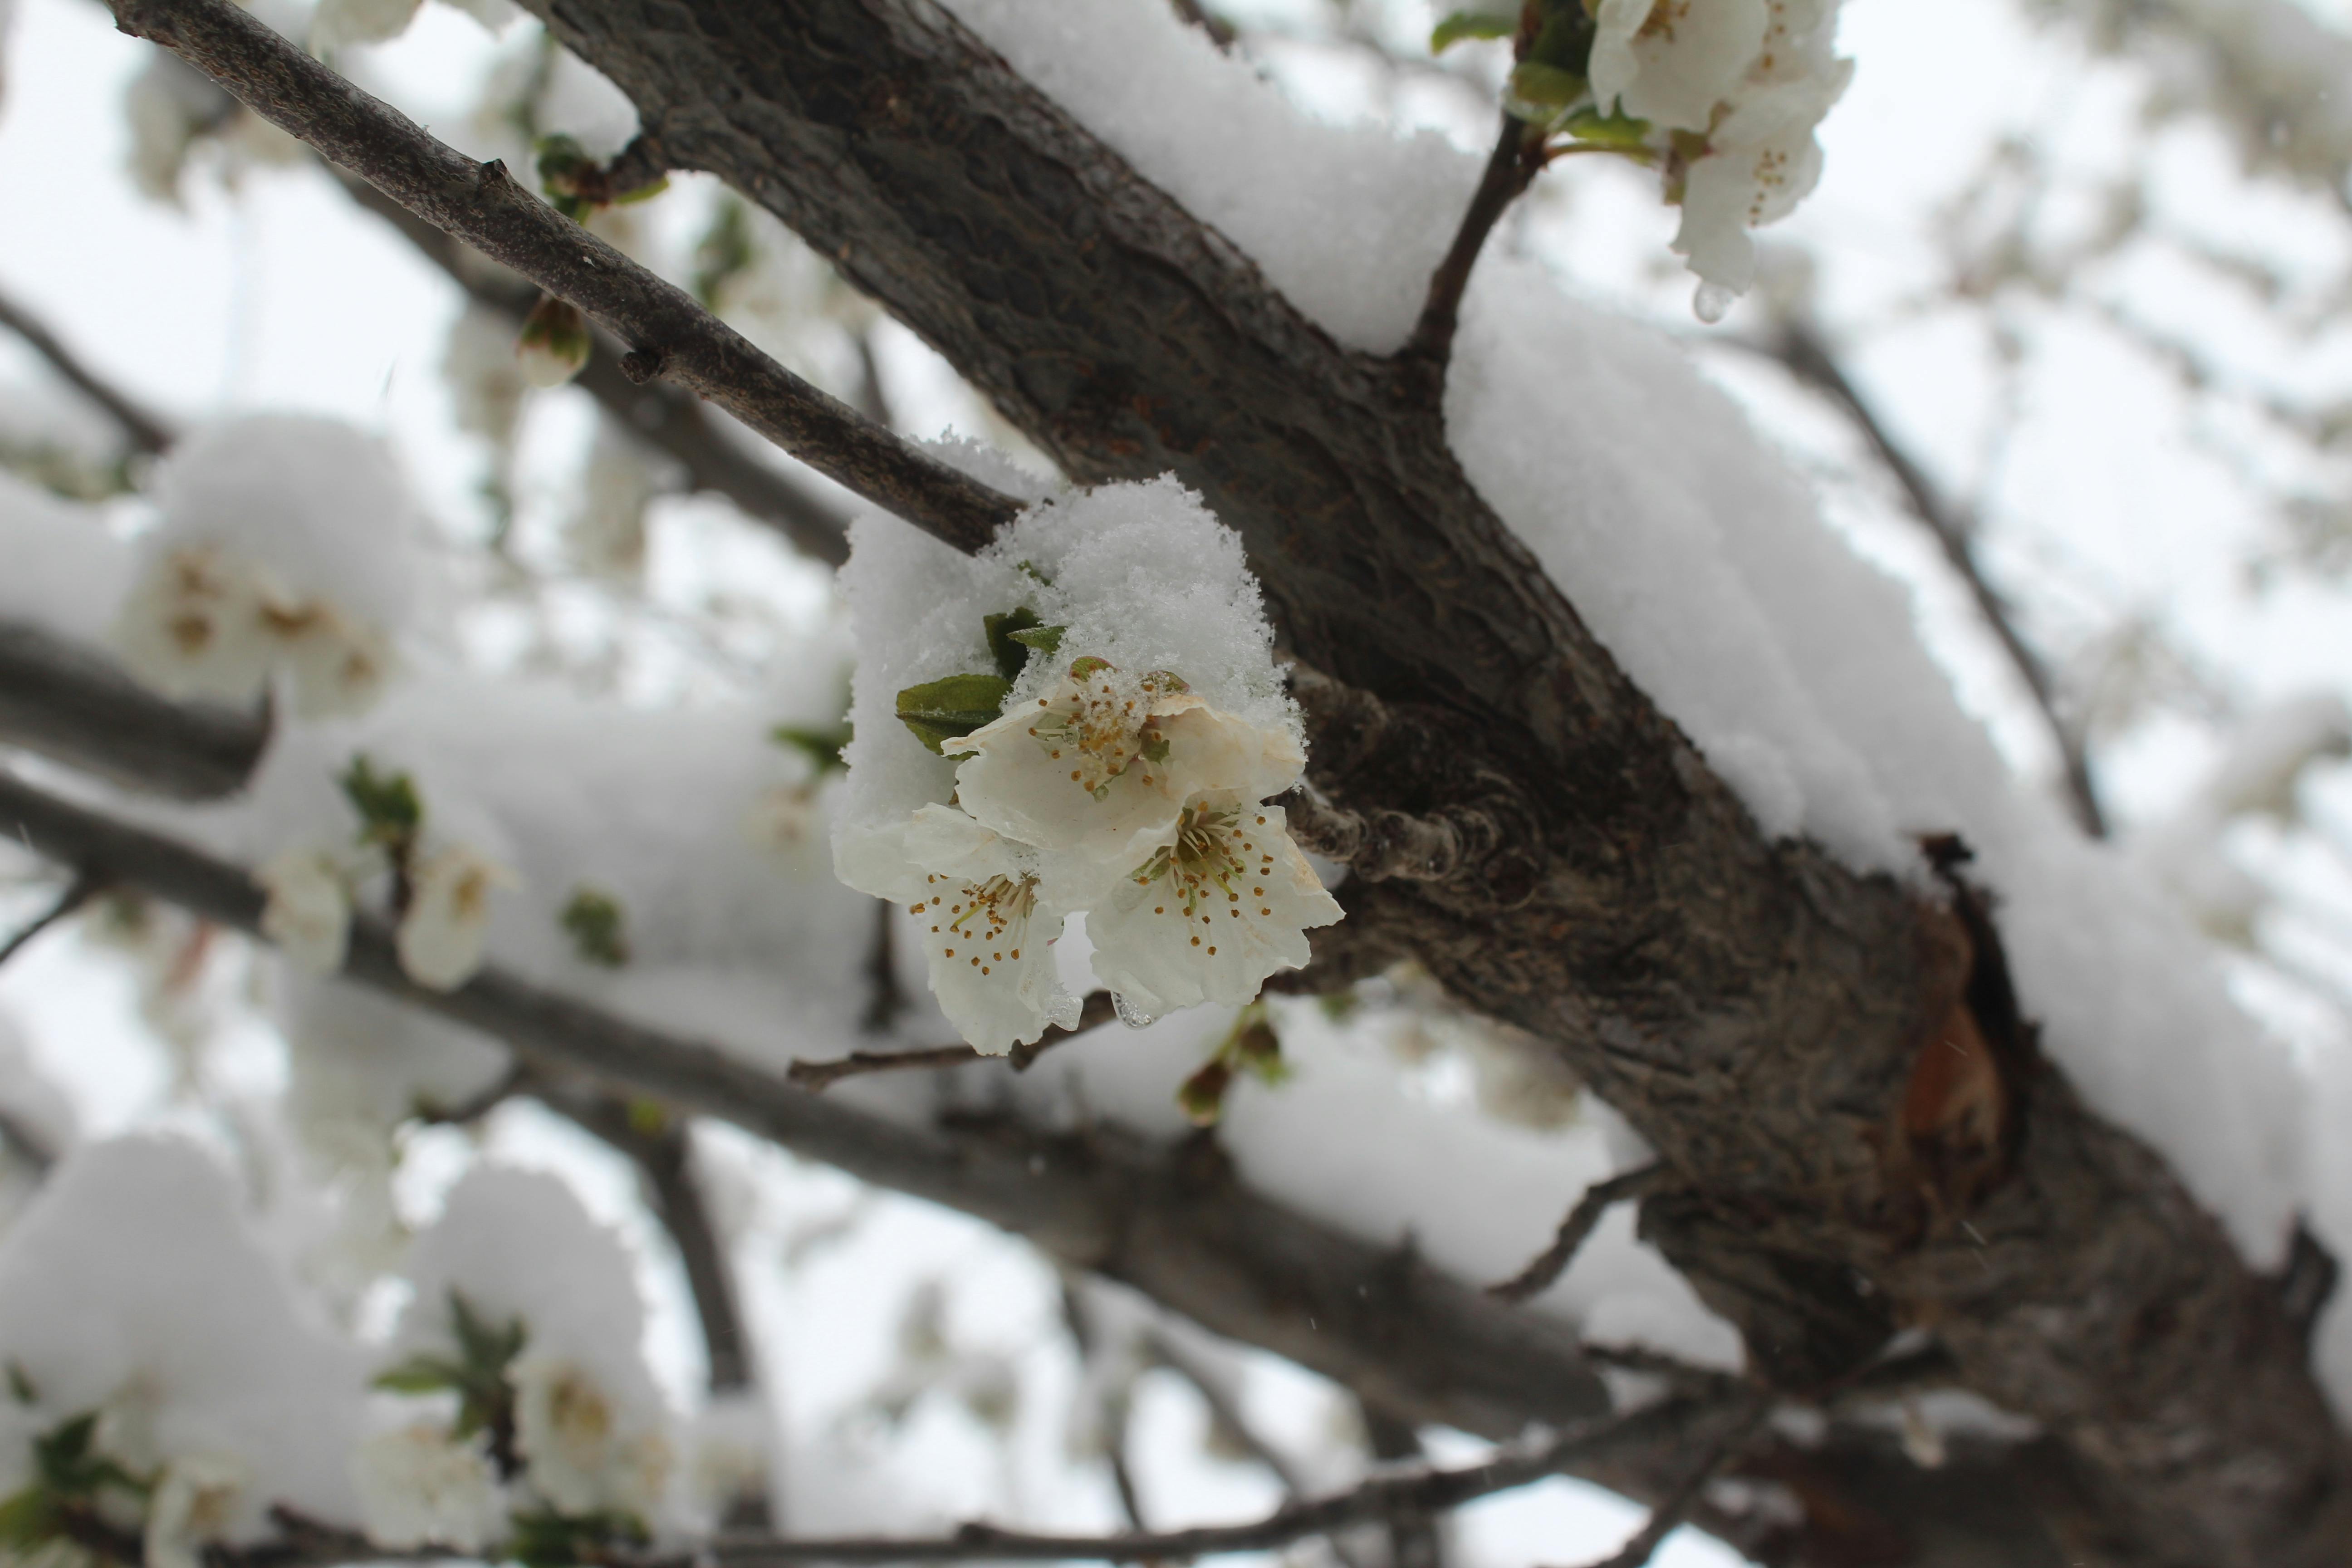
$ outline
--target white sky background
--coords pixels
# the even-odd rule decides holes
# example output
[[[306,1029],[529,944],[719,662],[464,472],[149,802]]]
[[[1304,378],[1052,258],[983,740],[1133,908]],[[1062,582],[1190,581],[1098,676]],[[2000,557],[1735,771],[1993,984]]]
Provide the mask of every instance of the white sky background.
[[[2063,322],[2042,331],[2018,434],[1989,462],[1993,372],[1976,326],[1942,309],[1911,309],[1939,267],[1927,223],[2000,130],[2024,132],[2065,164],[2095,172],[2115,164],[2126,74],[2052,45],[1991,0],[1954,10],[1906,0],[1847,0],[1843,44],[1861,63],[1853,89],[1825,127],[1822,187],[1780,232],[1816,258],[1832,324],[1871,331],[1857,370],[1904,437],[1956,495],[1993,480],[2005,520],[1990,559],[2061,638],[2126,608],[2158,610],[2247,698],[2352,689],[2352,625],[2342,589],[2306,578],[2256,594],[2240,568],[2267,530],[2248,486],[2199,442],[2191,403],[2108,335]],[[255,171],[233,197],[201,174],[184,182],[184,213],[146,201],[126,181],[122,88],[147,56],[88,0],[21,0],[0,111],[0,284],[119,384],[184,422],[233,409],[309,409],[386,433],[454,544],[481,537],[480,447],[454,429],[438,365],[457,289],[314,171]],[[792,1237],[862,1200],[840,1178],[728,1142],[766,1182],[744,1268],[771,1371],[795,1432],[863,1458],[825,1484],[902,1497],[906,1529],[980,1510],[1079,1528],[1113,1522],[1106,1483],[1059,1456],[1060,1403],[1071,1377],[1050,1276],[1024,1249],[924,1205],[877,1196],[861,1230],[788,1271],[778,1266]],[[144,1038],[126,980],[68,942],[48,942],[0,973],[0,999],[99,1131],[151,1119],[171,1093],[171,1070]],[[1664,250],[1674,224],[1638,176],[1570,160],[1512,230],[1585,286],[1698,337],[1685,279]],[[848,1418],[888,1366],[897,1300],[919,1279],[953,1278],[956,1331],[1015,1359],[1034,1379],[1008,1468],[960,1411],[933,1401],[888,1443]],[[2352,226],[2304,196],[2246,193],[2220,139],[2175,131],[2160,195],[2167,216],[2318,273],[2342,269]],[[2048,769],[2040,726],[1913,525],[1889,506],[1836,507],[1867,552],[1919,585],[1928,635],[2021,770]],[[2152,263],[2127,271],[2116,296],[2262,375],[2306,390],[2352,391],[2352,336],[2273,343],[2201,279]],[[1274,1500],[1258,1474],[1200,1457],[1198,1401],[1159,1380],[1144,1394],[1136,1456],[1155,1524],[1246,1516]],[[1471,1568],[1575,1561],[1608,1551],[1639,1512],[1565,1481],[1480,1506],[1460,1521]],[[455,11],[428,5],[407,37],[362,59],[370,84],[457,142],[499,44]],[[778,603],[813,609],[823,590],[724,521],[679,505],[656,548],[685,607],[721,577],[753,575]],[[2126,820],[2158,816],[2192,784],[2214,750],[2209,730],[2168,717],[2108,753],[2105,784]],[[551,1120],[511,1110],[490,1134],[500,1154],[563,1168],[597,1208],[643,1237],[623,1170]],[[590,422],[576,394],[539,401],[525,436],[520,501],[526,525],[563,507]],[[927,351],[898,333],[884,369],[902,426],[922,436],[974,414]],[[1780,435],[1854,465],[1859,447],[1747,360],[1710,360]],[[1250,1397],[1262,1420],[1307,1446],[1329,1412],[1328,1394],[1293,1371],[1258,1362]],[[1324,112],[1346,112],[1370,79],[1323,51],[1269,55],[1284,83]],[[693,1324],[673,1279],[651,1269],[656,1363],[681,1394],[694,1383]],[[460,1135],[436,1132],[415,1152],[405,1180],[421,1215],[467,1157]],[[259,1093],[283,1073],[272,1038],[241,1032],[216,1058],[225,1079]],[[1466,98],[1415,89],[1402,106],[1483,146],[1488,121]],[[28,351],[0,335],[0,397],[47,385]],[[1656,1561],[1670,1568],[1734,1561],[1686,1531]],[[2352,793],[2339,771],[2317,782],[2316,806],[2352,829]],[[2312,866],[2312,897],[2352,912],[2341,867]],[[1248,11],[1279,17],[1301,6],[1268,0]]]

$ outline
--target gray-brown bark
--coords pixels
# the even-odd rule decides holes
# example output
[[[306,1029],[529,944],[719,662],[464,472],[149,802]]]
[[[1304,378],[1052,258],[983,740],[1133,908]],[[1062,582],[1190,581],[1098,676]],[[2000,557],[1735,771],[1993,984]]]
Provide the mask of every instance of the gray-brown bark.
[[[1768,843],[1683,737],[1628,681],[1453,463],[1427,374],[1339,348],[1271,291],[1248,263],[1034,90],[929,0],[535,0],[561,38],[622,85],[674,162],[716,173],[784,220],[929,341],[1077,479],[1174,472],[1242,532],[1290,645],[1315,665],[1376,694],[1438,743],[1377,745],[1350,770],[1326,752],[1317,780],[1342,806],[1420,813],[1443,804],[1467,770],[1512,778],[1537,840],[1444,883],[1381,883],[1363,907],[1464,996],[1547,1039],[1659,1148],[1683,1188],[1647,1205],[1645,1228],[1747,1336],[1760,1366],[1792,1386],[1850,1371],[1902,1322],[1933,1323],[1979,1389],[2047,1423],[2095,1470],[2140,1561],[2180,1563],[2336,1563],[2349,1555],[2341,1445],[2276,1301],[2152,1154],[2088,1114],[2021,1039],[1997,1040],[2012,1118],[1968,1192],[1981,1250],[1957,1226],[1919,1224],[1913,1193],[1886,1160],[1916,1058],[1959,1005],[1973,944],[1948,911],[1794,842]]]

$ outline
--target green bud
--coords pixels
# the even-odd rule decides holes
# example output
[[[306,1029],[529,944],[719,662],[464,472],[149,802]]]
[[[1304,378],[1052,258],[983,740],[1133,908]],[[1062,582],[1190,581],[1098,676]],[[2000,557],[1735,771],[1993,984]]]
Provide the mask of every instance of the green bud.
[[[583,962],[614,970],[627,964],[630,955],[622,908],[611,896],[584,886],[576,889],[559,917],[562,928],[571,936],[575,952]]]
[[[1233,1070],[1221,1055],[1210,1061],[1185,1080],[1177,1092],[1177,1102],[1194,1126],[1213,1127],[1221,1119],[1224,1097],[1233,1081]]]

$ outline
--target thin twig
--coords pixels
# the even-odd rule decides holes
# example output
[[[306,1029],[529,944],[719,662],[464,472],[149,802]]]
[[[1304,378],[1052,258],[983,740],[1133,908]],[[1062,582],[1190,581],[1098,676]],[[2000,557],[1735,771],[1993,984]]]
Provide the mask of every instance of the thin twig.
[[[846,559],[846,518],[807,487],[759,458],[728,436],[692,395],[659,384],[637,385],[622,374],[614,354],[596,353],[572,383],[636,437],[680,465],[696,489],[722,494],[755,521],[775,529],[801,553],[836,567]],[[354,202],[389,225],[478,304],[520,322],[540,297],[538,289],[417,216],[357,175],[328,166]]]
[[[1116,1010],[1107,992],[1094,992],[1086,998],[1076,1026],[1048,1026],[1036,1042],[1015,1046],[1008,1053],[983,1053],[968,1045],[941,1046],[891,1051],[853,1051],[836,1059],[795,1059],[786,1071],[788,1081],[814,1093],[844,1079],[884,1072],[939,1069],[992,1060],[1007,1061],[1015,1072],[1025,1071],[1041,1055],[1071,1037],[1112,1021]]]
[[[1148,1530],[1129,1459],[1130,1410],[1123,1395],[1116,1411],[1113,1429],[1104,1434],[1107,1463],[1122,1513],[1131,1531],[1140,1532]],[[1062,1282],[1061,1303],[1064,1320],[1082,1368],[1090,1363],[1098,1351],[1078,1285],[1066,1275]]]
[[[1424,1514],[1402,1512],[1391,1515],[1384,1522],[1389,1543],[1388,1568],[1444,1568],[1444,1542],[1436,1520]],[[1398,1416],[1373,1403],[1360,1399],[1359,1405],[1374,1458],[1386,1462],[1420,1461],[1425,1453],[1418,1428],[1412,1422]]]
[[[1647,1521],[1618,1552],[1591,1564],[1590,1568],[1645,1568],[1667,1536],[1685,1522],[1703,1497],[1707,1486],[1751,1438],[1769,1407],[1760,1397],[1752,1404],[1748,1418],[1716,1440],[1674,1490],[1654,1506]]]
[[[159,455],[176,439],[176,433],[168,424],[102,379],[60,342],[37,317],[5,296],[0,294],[0,324],[15,333],[45,360],[59,375],[103,408],[140,451]]]
[[[404,206],[572,304],[632,348],[620,367],[635,383],[664,377],[712,401],[835,481],[960,550],[977,550],[1021,510],[1021,503],[945,465],[789,372],[673,285],[561,215],[515,182],[500,163],[477,164],[331,70],[226,0],[110,0],[121,29],[170,47],[260,115],[391,195]]]
[[[1977,520],[1944,497],[1934,482],[1897,441],[1843,370],[1821,335],[1807,321],[1790,321],[1772,342],[1740,344],[1777,359],[1800,379],[1821,391],[1845,412],[1900,487],[1911,510],[1927,528],[2026,686],[2059,752],[2070,806],[2083,830],[2093,838],[2105,837],[2108,827],[2081,732],[2062,715],[2053,676],[2039,654],[2027,643],[2017,626],[2014,607],[1988,580],[1976,556]]]
[[[1588,1187],[1560,1226],[1552,1243],[1516,1277],[1487,1288],[1490,1295],[1513,1303],[1527,1300],[1549,1288],[1561,1276],[1610,1207],[1655,1190],[1667,1177],[1664,1164],[1654,1163]]]
[[[76,874],[67,888],[48,908],[14,933],[5,943],[0,943],[0,966],[4,966],[22,950],[49,928],[71,915],[102,889],[104,880],[92,873],[85,871]]]
[[[1483,245],[1509,204],[1525,191],[1542,166],[1543,138],[1539,131],[1505,112],[1496,144],[1450,249],[1432,276],[1423,308],[1399,359],[1442,369],[1447,361],[1457,328],[1460,301]]]

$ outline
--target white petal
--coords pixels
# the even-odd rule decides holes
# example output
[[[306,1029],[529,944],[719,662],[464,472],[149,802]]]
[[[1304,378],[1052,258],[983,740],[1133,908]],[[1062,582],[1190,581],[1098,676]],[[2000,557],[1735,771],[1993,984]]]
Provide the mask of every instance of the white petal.
[[[1731,97],[1761,47],[1767,19],[1765,0],[1659,0],[1656,9],[1629,47],[1639,69],[1622,92],[1623,111],[1662,126],[1705,132],[1717,104]]]

